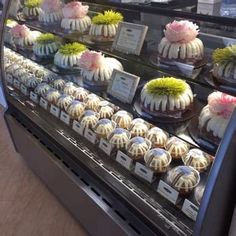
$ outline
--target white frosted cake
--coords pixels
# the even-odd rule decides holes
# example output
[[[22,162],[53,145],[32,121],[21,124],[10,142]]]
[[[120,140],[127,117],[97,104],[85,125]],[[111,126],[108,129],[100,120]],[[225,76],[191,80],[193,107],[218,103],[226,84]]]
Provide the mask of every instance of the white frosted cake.
[[[193,102],[194,98],[191,88],[185,81],[171,77],[164,77],[162,78],[154,79],[145,84],[141,92],[141,104],[143,109],[148,113],[152,114],[153,116],[157,116],[165,118],[182,118],[184,114],[188,111],[192,109]]]
[[[81,74],[85,82],[86,82],[97,85],[107,85],[109,81],[111,78],[112,73],[114,69],[120,70],[124,70],[122,65],[118,60],[114,58],[106,57],[99,52],[93,51],[85,51],[81,56],[79,63],[79,65],[81,69]]]
[[[27,26],[18,24],[17,25],[13,27],[10,31],[11,37],[12,35],[13,42],[14,42],[16,46],[25,47],[31,47],[37,38],[42,33],[35,31],[31,31]]]
[[[216,49],[213,53],[213,68],[212,72],[213,76],[219,83],[223,84],[227,84],[235,86],[236,82],[236,43],[235,45],[229,46],[222,49]]]
[[[208,105],[203,108],[199,117],[199,124],[200,134],[204,137],[213,142],[218,143],[223,136],[230,119],[232,113],[236,106],[236,97],[231,96],[220,92],[212,92],[208,97]]]
[[[41,4],[40,6],[41,10],[38,17],[39,21],[45,24],[50,24],[59,22],[62,18],[62,12],[61,7],[62,9],[62,4],[60,0],[42,0]]]
[[[58,51],[55,55],[54,60],[54,64],[59,67],[65,69],[71,69],[78,68],[79,64],[79,60],[82,54],[85,50],[87,50],[86,46],[79,43],[73,42],[75,43],[69,43],[64,45],[60,47]]]
[[[118,24],[123,21],[123,16],[119,13],[111,10],[109,11],[105,11],[104,13],[100,13],[92,18],[92,24],[90,28],[89,34],[95,38],[99,39],[100,38],[105,40],[106,39],[113,39],[117,32]]]
[[[78,1],[73,1],[69,3],[68,3],[64,6],[62,10],[63,16],[61,23],[61,27],[64,29],[71,31],[77,31],[81,33],[85,32],[89,27],[91,24],[91,20],[89,16],[87,16],[89,6],[85,5],[87,6],[82,5],[82,3]]]
[[[36,56],[40,57],[44,57],[46,58],[54,56],[54,55],[58,50],[61,45],[61,42],[59,38],[54,35],[50,33],[45,33],[47,34],[41,34],[35,41],[33,47],[33,51]]]
[[[197,25],[189,21],[185,20],[175,21],[166,25],[166,28],[164,32],[165,36],[162,39],[158,47],[159,56],[166,61],[178,61],[190,64],[194,64],[194,63],[203,59],[204,55],[204,46],[201,40],[197,36],[199,33],[199,29]]]
[[[26,18],[31,19],[37,19],[41,11],[40,5],[42,1],[40,0],[26,0],[24,1],[23,10],[23,14],[24,14]]]

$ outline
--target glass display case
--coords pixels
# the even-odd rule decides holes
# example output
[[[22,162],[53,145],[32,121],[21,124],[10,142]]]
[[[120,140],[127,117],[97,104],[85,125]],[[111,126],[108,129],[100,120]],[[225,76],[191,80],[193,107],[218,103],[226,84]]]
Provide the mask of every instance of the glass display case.
[[[2,61],[1,70],[8,107],[5,117],[16,148],[23,156],[31,167],[92,235],[222,235],[222,229],[228,232],[230,226],[222,221],[229,220],[234,210],[227,205],[227,217],[221,217],[214,229],[205,230],[204,211],[209,216],[211,196],[217,202],[221,186],[217,180],[217,175],[228,181],[227,187],[235,177],[233,151],[227,146],[235,144],[235,130],[232,113],[236,104],[236,19],[197,14],[197,1],[169,1],[165,4],[155,4],[150,1],[142,3],[121,3],[117,1],[89,1],[83,2],[54,0],[6,1],[4,7],[5,24],[1,35],[2,45]],[[131,53],[129,49],[134,45],[122,36],[123,22],[131,23],[127,33],[139,32],[137,27],[146,26],[147,32],[140,53]],[[128,51],[118,49],[114,46],[120,36]],[[229,182],[222,172],[226,167],[226,156],[230,163]],[[131,90],[135,92],[133,99],[120,99],[120,93],[124,98]],[[220,195],[234,205],[232,197]],[[136,81],[135,85],[130,82],[130,77]]]

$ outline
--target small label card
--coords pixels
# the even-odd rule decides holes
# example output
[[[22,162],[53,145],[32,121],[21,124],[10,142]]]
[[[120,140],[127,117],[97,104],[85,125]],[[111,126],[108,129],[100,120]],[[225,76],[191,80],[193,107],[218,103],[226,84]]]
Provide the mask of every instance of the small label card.
[[[27,88],[24,84],[21,84],[20,89],[21,92],[26,96],[30,95],[29,94],[29,92]]]
[[[129,53],[133,54],[140,55],[141,50],[147,33],[148,27],[148,26],[130,23],[125,22],[121,22],[118,27],[117,33],[113,43],[112,48],[118,51],[124,52],[125,53]]]
[[[37,94],[31,91],[30,94],[30,98],[33,102],[38,103],[39,103],[39,98]]]
[[[164,181],[160,180],[157,190],[157,192],[161,194],[164,197],[174,204],[176,204],[177,200],[179,196],[179,192],[177,191],[166,183]]]
[[[6,74],[6,80],[9,84],[13,84],[13,76],[10,74]]]
[[[196,221],[197,216],[199,208],[190,201],[187,199],[186,198],[182,207],[182,211],[190,218],[195,221]]]
[[[20,89],[20,83],[16,78],[15,80],[14,78],[13,85],[16,89]]]
[[[60,113],[60,109],[56,106],[55,105],[51,105],[50,109],[50,113],[56,117],[59,118]]]
[[[111,80],[108,86],[107,92],[112,96],[116,98],[125,103],[132,103],[135,93],[139,83],[140,77],[137,76],[129,73],[114,69],[111,78]]]
[[[46,110],[48,109],[48,101],[41,97],[40,100],[39,105]]]
[[[83,135],[84,128],[78,121],[74,120],[73,122],[72,129],[77,133],[81,135]]]
[[[150,183],[154,182],[153,181],[154,176],[154,172],[145,166],[140,163],[137,162],[135,166],[135,173],[140,177],[144,179]]]
[[[63,111],[61,111],[60,118],[60,120],[64,122],[65,124],[69,125],[70,123],[70,115]]]
[[[92,129],[86,128],[84,133],[84,137],[89,141],[94,144],[96,143],[97,138],[96,133],[91,130]]]
[[[128,156],[122,152],[120,151],[117,152],[116,161],[126,168],[126,169],[131,170],[133,162],[133,160]]]
[[[109,142],[102,138],[101,137],[99,144],[99,148],[105,153],[109,156],[111,155],[112,150],[112,146]]]

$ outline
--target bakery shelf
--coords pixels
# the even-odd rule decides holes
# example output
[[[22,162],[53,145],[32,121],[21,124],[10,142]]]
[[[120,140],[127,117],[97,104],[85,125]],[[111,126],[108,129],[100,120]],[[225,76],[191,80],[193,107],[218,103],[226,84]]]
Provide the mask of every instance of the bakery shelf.
[[[104,0],[88,0],[83,2],[87,3],[97,5],[97,7],[102,4],[103,6],[107,8],[109,7],[113,7],[117,9],[124,9],[133,11],[137,11],[146,13],[166,16],[170,16],[184,18],[211,23],[220,24],[223,26],[235,26],[236,22],[236,19],[227,17],[215,16],[211,15],[197,14],[199,13],[181,11],[178,9],[165,8],[160,6],[159,4],[160,7],[152,7],[151,5],[147,4],[122,3],[120,1]]]
[[[10,104],[15,106],[11,108],[11,114],[17,117],[24,124],[26,120],[30,120],[37,124],[34,129],[39,130],[43,130],[48,138],[53,139],[55,144],[59,143],[68,154],[73,156],[73,161],[86,170],[92,171],[93,174],[97,181],[102,181],[114,191],[119,193],[123,199],[131,204],[137,212],[136,214],[141,214],[145,223],[156,225],[164,224],[166,218],[168,218],[169,222],[181,230],[181,235],[191,235],[194,222],[192,220],[188,219],[175,207],[171,203],[167,204],[165,199],[155,192],[155,187],[150,186],[136,178],[113,160],[104,156],[91,144],[83,138],[75,134],[74,131],[40,108],[36,106],[30,106],[25,97],[15,92],[14,95],[8,97]],[[43,141],[46,145],[48,140],[44,137]],[[165,233],[172,233],[167,231],[171,228],[169,228]],[[49,148],[54,149],[50,144]],[[159,232],[157,228],[155,232]]]
[[[186,121],[175,122],[173,125],[173,122],[168,123],[164,122],[165,123],[151,120],[147,120],[147,118],[140,115],[137,109],[139,110],[138,99],[143,83],[139,87],[133,100],[132,104],[126,104],[112,97],[105,91],[99,91],[93,90],[89,87],[84,85],[79,82],[78,85],[83,87],[94,93],[99,96],[124,110],[126,110],[133,114],[134,118],[141,118],[145,119],[154,125],[164,130],[172,135],[176,136],[188,143],[194,147],[199,148],[199,145],[191,138],[188,127],[191,123],[192,120],[197,118],[201,109],[202,109],[205,104],[206,95],[211,92],[207,90],[207,94],[203,97],[196,99],[195,109],[198,109],[192,117],[185,120]],[[207,145],[200,148],[214,155],[216,151],[216,146],[207,146]],[[29,59],[38,64],[40,64],[39,62],[36,62],[29,57],[29,52],[18,51],[11,47],[8,47],[12,50]],[[200,85],[189,82],[189,83],[197,95],[201,89]],[[52,69],[52,64],[42,64],[45,68],[55,73]],[[74,76],[76,77],[80,77],[79,73],[71,76],[61,75],[62,77],[65,76],[65,79],[70,81],[70,77]]]
[[[165,66],[159,66],[151,63],[151,58],[155,58],[157,53],[149,52],[145,50],[145,44],[140,56],[122,53],[112,49],[111,45],[96,44],[90,40],[90,38],[87,34],[83,35],[73,34],[69,34],[64,32],[60,29],[50,27],[46,27],[42,25],[35,21],[24,22],[18,21],[21,23],[23,23],[33,30],[39,31],[44,33],[49,32],[54,34],[64,39],[69,42],[78,42],[86,45],[89,49],[94,50],[100,51],[104,54],[115,58],[129,64],[137,65],[141,65],[142,67],[140,70],[139,67],[134,67],[136,68],[130,70],[131,66],[129,66],[129,72],[137,75],[141,77],[146,77],[141,73],[147,70],[154,75],[153,77],[160,72],[163,76],[171,76],[183,79],[184,80],[201,85],[203,87],[211,89],[215,89],[222,92],[235,96],[236,96],[236,88],[228,86],[222,85],[217,85],[211,77],[209,70],[210,70],[208,65],[203,66],[202,71],[194,79],[186,76],[176,71],[171,68],[165,68]],[[201,34],[206,38],[209,34]],[[142,68],[146,68],[146,70]]]

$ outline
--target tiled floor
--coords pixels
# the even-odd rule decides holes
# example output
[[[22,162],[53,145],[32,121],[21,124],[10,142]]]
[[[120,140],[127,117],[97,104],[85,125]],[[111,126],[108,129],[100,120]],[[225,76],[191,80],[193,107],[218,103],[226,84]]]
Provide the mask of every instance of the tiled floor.
[[[72,217],[68,212],[57,200],[31,171],[26,165],[20,156],[15,152],[8,134],[3,118],[3,114],[0,108],[0,236],[75,236],[85,236],[87,234],[77,222]]]

